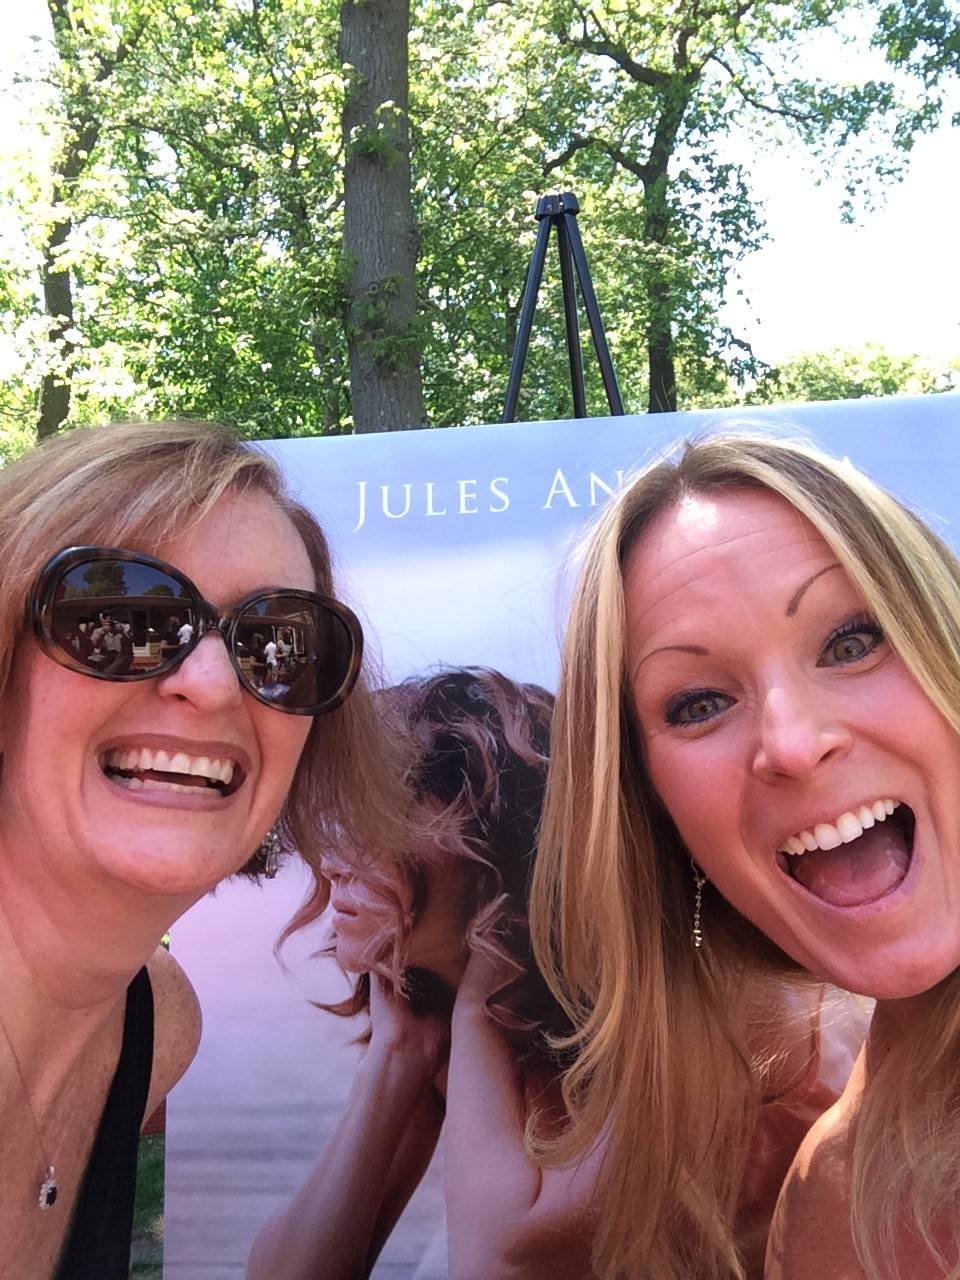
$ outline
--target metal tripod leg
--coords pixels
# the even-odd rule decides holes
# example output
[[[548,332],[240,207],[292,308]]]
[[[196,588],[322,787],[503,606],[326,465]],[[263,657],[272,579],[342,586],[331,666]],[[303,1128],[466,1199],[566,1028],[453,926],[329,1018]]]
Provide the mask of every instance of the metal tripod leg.
[[[516,421],[516,408],[532,330],[532,324],[541,282],[551,224],[549,218],[545,217],[540,220],[537,237],[527,277],[502,418],[503,423]]]
[[[598,361],[611,415],[622,416],[625,412],[604,329],[576,218],[571,215],[565,222],[565,228],[568,232],[572,256]]]
[[[534,215],[539,221],[538,234],[527,277],[505,402],[501,422],[515,421],[520,386],[528,352],[533,320],[543,273],[550,227],[556,225],[559,250],[567,348],[575,417],[587,417],[587,412],[574,273],[583,299],[611,414],[622,416],[624,409],[576,219],[580,204],[573,193],[565,192],[539,197]]]

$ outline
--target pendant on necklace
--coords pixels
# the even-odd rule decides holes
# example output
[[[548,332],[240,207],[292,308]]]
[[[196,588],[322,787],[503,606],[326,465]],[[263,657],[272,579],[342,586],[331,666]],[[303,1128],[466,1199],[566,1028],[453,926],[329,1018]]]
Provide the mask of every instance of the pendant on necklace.
[[[40,1186],[38,1199],[39,1209],[43,1211],[53,1206],[57,1200],[58,1192],[58,1186],[53,1165],[49,1165],[47,1169],[47,1176]]]

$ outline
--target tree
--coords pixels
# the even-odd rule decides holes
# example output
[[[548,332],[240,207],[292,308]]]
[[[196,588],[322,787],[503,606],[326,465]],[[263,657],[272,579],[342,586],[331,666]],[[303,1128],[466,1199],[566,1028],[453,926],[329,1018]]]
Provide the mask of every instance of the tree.
[[[124,24],[120,36],[96,30],[83,5],[70,5],[69,0],[47,0],[47,8],[52,24],[62,111],[60,151],[55,160],[50,197],[51,217],[42,247],[41,284],[48,342],[52,349],[40,388],[37,429],[40,438],[54,434],[70,415],[72,368],[76,351],[76,331],[71,270],[67,256],[74,224],[72,209],[74,191],[96,148],[103,124],[102,104],[105,87],[131,55],[143,33],[145,18],[140,13]]]
[[[802,354],[766,372],[745,399],[748,404],[853,399],[881,396],[923,394],[955,390],[960,384],[960,357],[950,366],[936,367],[915,355],[896,356],[875,345],[868,344],[862,351],[836,349],[828,352],[813,352]]]
[[[934,119],[936,98],[911,109],[889,84],[829,85],[799,72],[808,39],[855,11],[853,0],[739,0],[732,8],[715,0],[604,0],[587,10],[576,0],[549,0],[528,12],[482,0],[420,0],[410,38],[409,113],[402,53],[407,5],[377,0],[261,0],[221,7],[194,0],[49,0],[68,20],[59,61],[64,121],[94,119],[88,154],[73,127],[78,176],[60,184],[54,222],[66,231],[35,270],[72,270],[71,310],[56,302],[56,371],[73,379],[69,424],[119,412],[217,417],[251,435],[272,436],[420,424],[450,425],[499,417],[534,227],[534,196],[545,189],[572,189],[582,198],[580,225],[628,409],[715,402],[761,373],[749,347],[736,341],[720,320],[721,298],[740,258],[763,240],[762,216],[752,196],[745,148],[798,138],[826,163],[841,152],[850,158],[850,199],[897,170],[914,131]],[[570,404],[556,264],[550,261],[519,410],[527,418],[567,416]],[[589,403],[602,411],[595,361],[586,361]],[[392,58],[363,63],[390,43]],[[42,200],[22,197],[38,218]],[[406,175],[408,128],[413,172]]]
[[[928,90],[934,89],[948,73],[960,74],[960,9],[948,0],[892,0],[882,6],[878,27],[873,40],[874,45],[883,50],[891,63],[921,78]],[[954,124],[960,123],[960,116],[954,116]]]
[[[342,116],[344,147],[344,252],[349,271],[347,335],[351,378],[351,400],[355,429],[362,432],[401,429],[422,425],[424,414],[420,373],[421,327],[417,321],[415,269],[419,243],[411,197],[408,115],[408,68],[409,0],[343,0],[338,49],[348,77]]]
[[[631,174],[639,188],[639,235],[647,253],[644,273],[650,412],[677,409],[677,360],[685,352],[706,363],[713,352],[741,349],[732,366],[738,375],[753,372],[752,353],[717,322],[717,308],[733,265],[761,241],[762,222],[749,190],[749,170],[728,151],[734,123],[757,141],[773,127],[779,137],[791,136],[825,158],[859,141],[866,142],[850,176],[851,193],[864,182],[863,167],[885,176],[897,168],[897,149],[931,118],[928,109],[902,105],[890,83],[833,85],[795,74],[796,53],[807,35],[839,22],[852,8],[845,0],[801,0],[788,6],[769,0],[740,0],[735,4],[682,0],[679,4],[635,6],[613,2],[588,8],[574,0],[553,0],[548,19],[559,46],[573,55],[581,118],[546,167],[561,171],[583,153],[604,157],[608,171]],[[873,148],[870,131],[880,129],[885,145]]]
[[[933,121],[936,103],[904,104],[889,83],[831,85],[798,73],[805,42],[860,9],[844,0],[787,4],[747,0],[733,6],[688,0],[678,5],[552,0],[532,15],[481,1],[457,6],[437,0],[422,5],[413,37],[414,186],[424,255],[421,265],[422,296],[432,325],[423,363],[428,405],[454,403],[458,421],[496,417],[512,346],[535,193],[549,188],[576,190],[584,208],[581,227],[628,408],[668,409],[725,398],[728,376],[740,385],[762,372],[748,345],[737,341],[719,319],[721,299],[739,260],[763,241],[763,218],[752,196],[744,149],[798,139],[826,164],[846,152],[850,201],[863,198],[871,179],[883,180],[898,172],[914,131]],[[521,412],[533,417],[569,414],[561,330],[555,326],[536,336],[527,367],[541,372],[537,390],[526,389]],[[561,313],[557,296],[537,314]]]

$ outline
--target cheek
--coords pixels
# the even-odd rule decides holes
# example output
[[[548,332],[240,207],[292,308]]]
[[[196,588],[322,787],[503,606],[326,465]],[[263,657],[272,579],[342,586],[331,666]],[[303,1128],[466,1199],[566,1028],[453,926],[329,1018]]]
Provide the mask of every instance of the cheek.
[[[712,881],[726,860],[726,852],[739,832],[738,807],[743,778],[734,777],[725,758],[715,758],[711,751],[694,751],[695,744],[654,739],[646,750],[646,766],[649,779],[662,805],[669,815],[690,855]]]
[[[308,739],[313,721],[308,717],[294,716],[264,708],[266,718],[261,718],[260,738],[263,745],[262,780],[268,791],[284,796],[289,791],[298,764]]]

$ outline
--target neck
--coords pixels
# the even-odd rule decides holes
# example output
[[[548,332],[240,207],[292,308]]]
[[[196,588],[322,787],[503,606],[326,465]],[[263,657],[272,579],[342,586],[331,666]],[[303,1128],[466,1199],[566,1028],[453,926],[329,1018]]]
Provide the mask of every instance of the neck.
[[[937,998],[937,988],[917,995],[900,999],[877,1000],[866,1043],[866,1064],[868,1076],[894,1046],[914,1040],[919,1030],[925,1025]]]
[[[41,854],[32,859],[29,875],[25,875],[24,860],[9,860],[0,854],[0,970],[4,977],[0,1000],[0,1016],[25,1069],[47,1056],[48,1049],[75,1037],[81,1041],[100,1020],[112,1012],[135,973],[152,954],[169,925],[189,904],[158,895],[152,896],[118,884],[68,884],[46,876]]]

